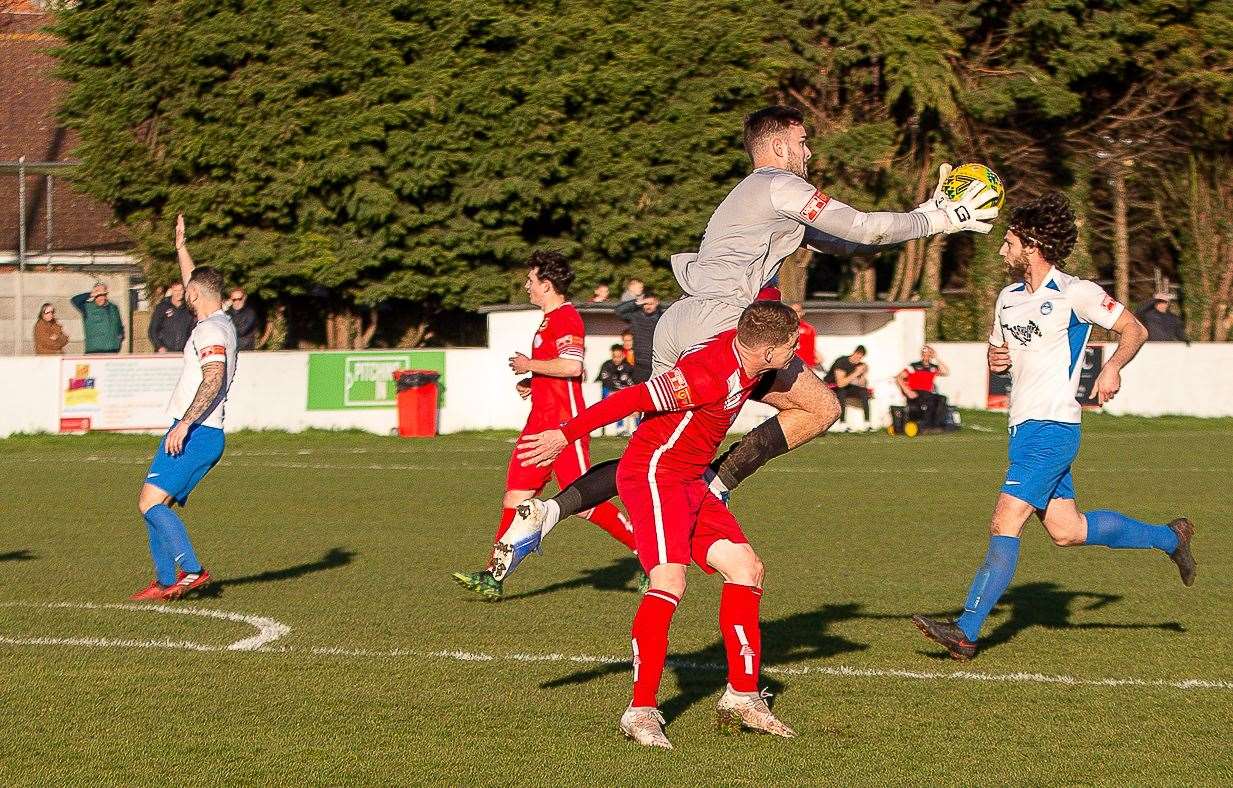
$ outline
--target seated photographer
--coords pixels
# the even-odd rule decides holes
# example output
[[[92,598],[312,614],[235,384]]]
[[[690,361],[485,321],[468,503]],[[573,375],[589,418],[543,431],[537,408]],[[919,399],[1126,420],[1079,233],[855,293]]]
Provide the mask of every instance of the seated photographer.
[[[907,400],[908,418],[918,422],[922,428],[931,428],[940,429],[944,427],[947,410],[947,399],[934,391],[936,378],[948,374],[949,370],[931,346],[926,345],[921,348],[921,359],[910,364],[897,375],[896,381]]]

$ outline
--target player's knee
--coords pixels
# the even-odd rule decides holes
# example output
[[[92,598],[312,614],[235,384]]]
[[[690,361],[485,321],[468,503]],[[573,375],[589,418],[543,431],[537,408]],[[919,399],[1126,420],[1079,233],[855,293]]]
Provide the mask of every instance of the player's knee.
[[[738,584],[761,587],[764,575],[764,566],[760,558],[748,544],[734,546],[720,570],[726,581]]]
[[[1082,545],[1086,542],[1086,533],[1080,533],[1074,529],[1055,529],[1049,529],[1050,538],[1056,546],[1062,547]]]
[[[670,593],[679,599],[683,597],[686,587],[686,576],[685,567],[672,564],[661,564],[652,568],[649,574],[650,588]]]

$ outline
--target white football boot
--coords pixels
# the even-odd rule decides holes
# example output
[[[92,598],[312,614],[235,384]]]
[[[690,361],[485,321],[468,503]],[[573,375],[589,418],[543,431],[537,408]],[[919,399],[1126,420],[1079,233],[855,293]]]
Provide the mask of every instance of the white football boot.
[[[737,732],[742,727],[786,738],[797,737],[795,731],[778,719],[772,713],[766,700],[772,694],[764,690],[757,693],[736,693],[729,684],[717,704],[718,726],[726,732]]]
[[[635,707],[631,706],[625,710],[620,721],[620,731],[627,737],[644,746],[672,749],[672,745],[663,732],[664,718],[656,707]]]
[[[542,501],[532,498],[515,506],[515,514],[510,526],[494,546],[488,569],[497,581],[503,581],[527,555],[539,551],[540,542],[546,533],[542,526],[549,517],[550,510],[559,511],[555,507],[549,507]],[[551,524],[555,525],[555,518]]]

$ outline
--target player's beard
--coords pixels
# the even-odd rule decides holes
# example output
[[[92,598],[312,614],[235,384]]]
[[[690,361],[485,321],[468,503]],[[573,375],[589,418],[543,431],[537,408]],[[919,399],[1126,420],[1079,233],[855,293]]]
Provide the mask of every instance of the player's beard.
[[[808,179],[807,162],[803,157],[794,155],[790,150],[787,155],[787,165],[786,169],[790,172],[797,175],[803,179]]]
[[[1026,251],[1021,251],[1018,255],[1012,256],[1007,256],[1006,261],[1008,271],[1012,278],[1023,280],[1030,267]]]

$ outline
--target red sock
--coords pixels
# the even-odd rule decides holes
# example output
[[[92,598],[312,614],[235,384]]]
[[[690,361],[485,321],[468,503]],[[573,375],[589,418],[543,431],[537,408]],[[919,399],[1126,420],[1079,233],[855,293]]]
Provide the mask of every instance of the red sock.
[[[759,619],[759,604],[763,589],[751,586],[725,582],[722,590],[719,614],[720,628],[727,656],[729,683],[736,692],[757,692],[761,653],[761,643]]]
[[[515,516],[516,512],[515,508],[505,507],[502,510],[502,514],[499,527],[494,538],[494,543],[500,540],[503,535],[507,532]]]
[[[634,675],[633,706],[657,706],[657,694],[666,659],[669,629],[679,598],[665,591],[651,589],[644,596],[635,616],[632,629],[633,669]]]
[[[627,517],[609,501],[599,505],[586,515],[586,519],[600,527],[620,542],[631,551],[635,549],[632,527]]]

